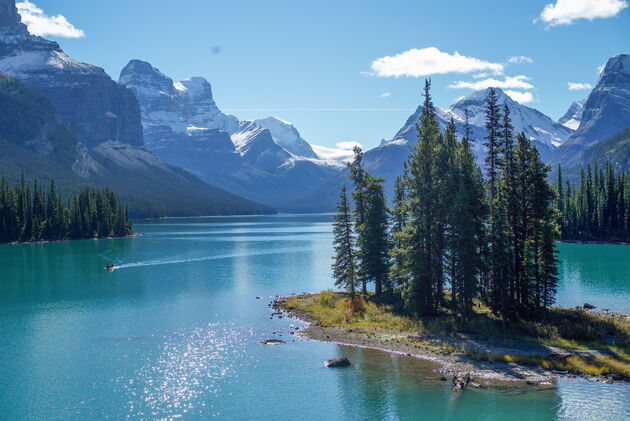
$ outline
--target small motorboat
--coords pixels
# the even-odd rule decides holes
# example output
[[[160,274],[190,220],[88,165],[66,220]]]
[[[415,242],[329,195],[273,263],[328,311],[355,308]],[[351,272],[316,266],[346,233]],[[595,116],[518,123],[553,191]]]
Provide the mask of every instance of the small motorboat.
[[[106,265],[105,268],[107,270],[114,270],[114,265],[111,263],[110,263]]]

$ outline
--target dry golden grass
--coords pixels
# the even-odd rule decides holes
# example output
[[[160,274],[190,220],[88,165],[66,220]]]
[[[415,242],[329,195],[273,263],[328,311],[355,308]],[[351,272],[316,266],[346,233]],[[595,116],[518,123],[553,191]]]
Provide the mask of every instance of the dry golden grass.
[[[393,329],[420,334],[429,333],[449,340],[429,340],[418,337],[413,343],[416,348],[443,354],[457,352],[464,353],[477,360],[491,360],[541,366],[546,368],[593,375],[618,374],[630,377],[630,319],[618,316],[607,316],[590,313],[581,309],[570,309],[554,308],[549,310],[543,319],[537,321],[519,320],[510,322],[508,331],[503,331],[501,321],[481,302],[475,302],[475,314],[470,320],[462,321],[447,309],[443,310],[440,317],[419,319],[395,312],[391,306],[373,302],[369,297],[357,296],[353,302],[347,294],[339,293],[328,290],[314,295],[289,297],[285,301],[285,307],[309,312],[324,326],[340,326],[356,328],[380,328]],[[459,333],[475,334],[483,341],[491,343],[499,339],[509,338],[572,350],[595,349],[613,351],[615,356],[602,356],[591,358],[572,356],[564,358],[521,355],[495,355],[471,351],[457,345],[451,338]],[[615,344],[608,344],[603,341],[604,334],[615,338]]]

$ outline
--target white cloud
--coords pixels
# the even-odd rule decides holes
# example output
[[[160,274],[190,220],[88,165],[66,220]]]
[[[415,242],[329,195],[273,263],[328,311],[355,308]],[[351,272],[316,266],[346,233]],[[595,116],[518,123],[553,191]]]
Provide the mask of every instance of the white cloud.
[[[505,90],[504,93],[510,97],[513,100],[521,104],[524,104],[532,102],[534,98],[533,99],[533,94],[530,92],[524,92],[509,90]]]
[[[27,25],[30,33],[40,36],[50,36],[66,38],[81,38],[85,36],[84,31],[77,28],[69,22],[63,15],[51,16],[44,14],[43,10],[39,8],[34,4],[27,0],[26,1],[17,3],[16,5],[22,18],[22,22]]]
[[[508,62],[513,64],[528,63],[533,63],[533,61],[530,57],[522,56],[513,56],[508,59]]]
[[[605,69],[605,65],[603,65],[605,64],[601,65],[596,68],[597,70],[597,74],[600,75],[601,75],[601,74],[604,70]]]
[[[419,49],[411,49],[394,56],[387,56],[374,60],[370,66],[376,76],[387,77],[392,77],[407,76],[416,77],[427,76],[436,74],[457,73],[466,73],[482,71],[490,71],[495,74],[501,74],[504,68],[503,64],[484,61],[473,57],[469,57],[461,55],[457,52],[451,54],[441,51],[434,47]]]
[[[527,81],[531,79],[526,76],[522,75],[512,77],[506,76],[503,81],[494,78],[490,78],[482,80],[478,80],[473,82],[463,81],[458,81],[450,85],[449,88],[454,89],[465,89],[482,90],[490,87],[494,87],[504,89],[516,89],[529,90],[535,87]]]
[[[591,85],[587,83],[578,83],[568,82],[568,89],[571,91],[592,89],[592,85]]]
[[[629,6],[625,0],[557,0],[555,4],[547,4],[541,14],[534,22],[542,21],[549,27],[572,24],[575,20],[582,19],[592,20],[598,18],[607,18],[615,16],[622,10]]]
[[[360,143],[352,141],[348,141],[346,142],[340,142],[336,144],[336,148],[343,150],[351,150],[356,146],[362,148],[362,146]]]
[[[378,97],[383,98],[389,97],[392,95],[388,92],[386,92],[382,94]]]

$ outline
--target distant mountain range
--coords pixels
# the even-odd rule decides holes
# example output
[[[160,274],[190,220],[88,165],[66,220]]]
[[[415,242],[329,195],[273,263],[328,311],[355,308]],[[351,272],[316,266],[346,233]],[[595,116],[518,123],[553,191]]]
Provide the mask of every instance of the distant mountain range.
[[[62,51],[58,44],[30,34],[17,12],[14,0],[0,0],[0,71],[9,76],[2,76],[0,111],[0,144],[0,171],[12,179],[17,179],[24,168],[28,176],[43,179],[57,178],[62,190],[73,191],[84,185],[108,186],[117,190],[123,200],[129,202],[131,214],[138,216],[233,214],[271,212],[271,208],[242,198],[204,183],[191,173],[167,164],[144,147],[143,131],[139,103],[132,92],[114,81],[100,68],[73,60]]]
[[[557,123],[538,111],[515,102],[499,89],[495,87],[500,105],[508,104],[515,132],[524,132],[536,145],[543,159],[553,165],[562,164],[568,174],[577,174],[577,167],[587,165],[595,161],[602,162],[609,159],[618,168],[630,169],[630,148],[628,144],[628,133],[624,129],[630,128],[630,55],[624,54],[610,58],[606,65],[595,88],[586,100],[572,104],[566,114]],[[402,173],[403,165],[409,154],[409,147],[416,143],[416,126],[423,108],[419,107],[390,141],[383,142],[379,147],[365,152],[364,165],[371,173],[386,178],[386,193],[391,197],[395,178]],[[489,93],[487,89],[476,92],[445,109],[437,109],[437,118],[442,130],[452,117],[461,136],[463,132],[464,110],[468,108],[472,134],[474,141],[473,147],[479,165],[483,165],[485,150],[482,144],[486,135],[485,125],[485,103]],[[293,203],[293,208],[302,211],[317,209],[334,210],[338,192],[343,184],[349,184],[346,172],[330,180],[317,190]]]
[[[239,121],[236,117],[222,113],[213,99],[211,85],[207,80],[198,77],[176,82],[147,62],[132,60],[121,72],[119,82],[134,92],[140,104],[146,146],[167,162],[188,169],[210,184],[218,185],[244,197],[282,209],[290,202],[313,191],[323,183],[338,173],[343,166],[338,161],[319,157],[292,124],[273,117],[252,121]]]
[[[573,134],[573,130],[553,120],[536,110],[522,105],[513,100],[500,89],[494,88],[501,108],[508,106],[515,132],[524,132],[537,147],[543,159],[549,160],[553,151]],[[402,173],[404,163],[409,155],[409,148],[417,143],[417,134],[416,125],[423,110],[420,105],[390,141],[385,141],[377,148],[364,152],[364,165],[372,174],[386,179],[386,193],[390,198],[393,191],[394,180]],[[486,150],[483,144],[486,135],[485,122],[485,108],[490,89],[475,92],[458,101],[450,107],[436,110],[436,116],[442,131],[451,119],[455,122],[460,138],[464,131],[465,118],[464,113],[467,108],[469,115],[469,122],[473,140],[473,149],[479,165],[483,166]],[[322,206],[329,210],[334,210],[337,194],[342,185],[347,182],[347,172],[333,179],[311,194],[293,203],[294,209],[304,211]]]
[[[333,211],[341,185],[348,184],[346,163],[352,158],[352,151],[308,144],[294,125],[275,117],[244,121],[222,112],[213,99],[211,83],[200,76],[176,82],[147,62],[133,59],[121,72],[117,83],[100,68],[74,60],[66,55],[56,43],[30,34],[17,13],[14,0],[0,0],[0,71],[8,76],[0,76],[0,170],[15,180],[24,168],[29,177],[56,178],[68,193],[85,184],[113,187],[130,203],[135,214],[145,216],[256,213],[272,212],[273,208],[283,211]],[[496,87],[499,104],[509,107],[515,132],[522,132],[533,141],[546,162],[576,167],[595,160],[611,159],[624,168],[630,163],[626,129],[630,126],[630,56],[623,54],[609,60],[589,98],[572,104],[565,115],[556,122],[537,110],[520,104]],[[399,175],[417,136],[416,125],[423,108],[418,107],[392,138],[365,152],[364,165],[373,175],[386,177],[386,194],[391,195],[395,178]],[[436,112],[442,130],[452,118],[461,136],[463,132],[464,112],[468,110],[477,161],[481,166],[485,156],[485,110],[489,89],[476,92]]]

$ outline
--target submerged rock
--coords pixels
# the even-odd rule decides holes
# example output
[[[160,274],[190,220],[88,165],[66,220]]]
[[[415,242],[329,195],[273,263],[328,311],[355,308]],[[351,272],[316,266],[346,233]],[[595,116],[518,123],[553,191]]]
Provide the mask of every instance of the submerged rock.
[[[285,342],[281,340],[275,339],[266,339],[268,340],[259,341],[260,344],[265,345],[278,345],[285,344]]]
[[[328,360],[324,362],[325,367],[333,368],[337,368],[348,367],[351,365],[350,361],[346,358],[339,358],[341,359],[336,359]]]

